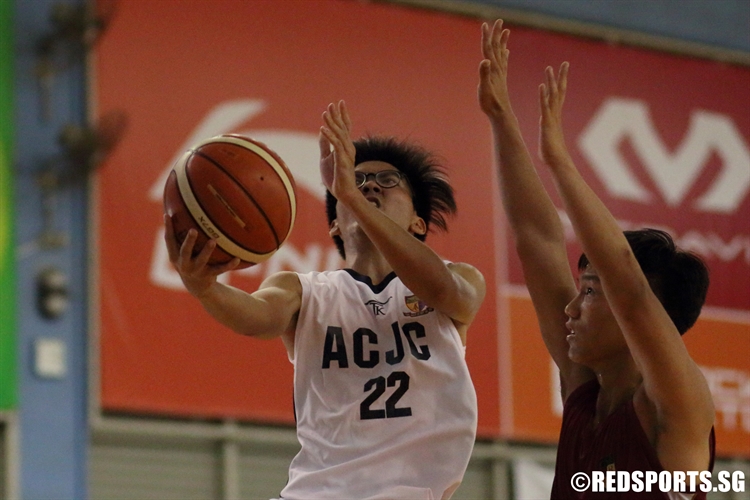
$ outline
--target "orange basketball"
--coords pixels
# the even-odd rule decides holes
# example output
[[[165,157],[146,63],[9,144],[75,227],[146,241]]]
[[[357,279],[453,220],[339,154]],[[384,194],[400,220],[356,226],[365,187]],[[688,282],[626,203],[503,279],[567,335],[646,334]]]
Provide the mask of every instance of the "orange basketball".
[[[197,229],[199,235],[195,247],[196,254],[210,238],[216,239],[217,245],[209,261],[210,265],[225,263],[236,257],[241,259],[240,269],[266,260],[274,254],[290,235],[296,216],[295,182],[288,168],[280,157],[265,145],[248,137],[228,134],[204,140],[190,149],[177,161],[166,182],[164,193],[164,212],[171,217],[177,240],[181,245],[191,227]]]

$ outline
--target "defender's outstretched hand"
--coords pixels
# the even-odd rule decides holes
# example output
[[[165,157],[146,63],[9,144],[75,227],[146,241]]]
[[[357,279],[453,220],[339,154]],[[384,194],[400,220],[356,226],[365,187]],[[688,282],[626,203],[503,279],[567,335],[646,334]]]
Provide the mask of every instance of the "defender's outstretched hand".
[[[195,229],[190,229],[181,246],[177,242],[174,232],[173,224],[170,216],[165,214],[164,218],[165,226],[165,240],[170,260],[179,274],[186,288],[193,296],[200,298],[217,280],[217,276],[225,272],[235,269],[240,263],[240,258],[235,258],[226,264],[218,265],[209,265],[208,262],[212,253],[216,246],[216,241],[212,239],[208,241],[197,255],[193,255],[194,249],[198,234]]]
[[[325,125],[320,128],[321,168],[321,174],[324,182],[333,195],[340,201],[345,201],[346,197],[358,192],[354,177],[354,165],[356,150],[350,136],[352,124],[345,103],[342,99],[337,104],[331,103],[322,116]]]
[[[562,124],[562,110],[566,93],[569,62],[562,62],[557,78],[551,65],[545,69],[545,82],[539,86],[539,95],[541,111],[539,153],[540,158],[552,168],[571,161],[565,142]]]
[[[503,20],[496,20],[491,29],[487,23],[482,24],[482,51],[484,59],[480,64],[480,80],[478,88],[478,98],[482,111],[493,121],[498,118],[501,113],[509,111],[510,103],[507,86],[507,76],[509,51],[507,47],[510,31],[502,28]]]

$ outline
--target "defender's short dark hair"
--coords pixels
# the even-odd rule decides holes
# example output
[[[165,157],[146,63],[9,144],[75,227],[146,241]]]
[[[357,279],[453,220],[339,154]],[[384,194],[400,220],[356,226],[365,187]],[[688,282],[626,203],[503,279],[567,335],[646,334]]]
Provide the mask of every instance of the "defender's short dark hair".
[[[669,234],[660,230],[647,228],[633,231],[623,231],[635,256],[653,291],[669,315],[681,335],[693,326],[699,316],[706,297],[709,284],[709,273],[707,267],[700,257],[692,253],[678,249]],[[578,268],[583,269],[590,263],[583,253],[578,261]]]
[[[429,232],[431,224],[442,230],[447,230],[446,216],[455,214],[457,210],[453,190],[442,167],[434,156],[419,145],[398,140],[392,137],[370,136],[353,141],[356,150],[355,166],[368,161],[380,161],[390,164],[405,175],[412,192],[412,201],[417,215],[425,221]],[[337,218],[336,206],[338,200],[327,190],[326,197],[326,211],[329,225]],[[344,244],[340,237],[334,236],[334,241],[341,256],[345,258]],[[424,241],[427,235],[414,234],[419,240]]]

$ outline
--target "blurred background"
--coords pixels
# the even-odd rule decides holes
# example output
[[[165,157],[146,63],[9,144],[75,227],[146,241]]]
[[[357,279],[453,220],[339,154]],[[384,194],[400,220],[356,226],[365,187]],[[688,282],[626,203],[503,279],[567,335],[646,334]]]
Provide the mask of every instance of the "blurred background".
[[[300,210],[292,237],[269,262],[221,277],[226,282],[252,291],[266,275],[284,269],[302,272],[338,268],[341,264],[328,234],[318,170],[317,132],[325,105],[343,97],[352,112],[355,135],[376,133],[408,138],[440,154],[456,189],[459,212],[446,233],[430,235],[427,241],[446,259],[469,262],[484,272],[489,294],[469,334],[467,360],[477,391],[480,412],[477,444],[457,499],[549,499],[561,412],[557,374],[542,343],[496,190],[491,131],[476,102],[481,23],[503,17],[511,31],[509,89],[529,150],[536,152],[538,117],[537,89],[547,65],[572,64],[564,119],[568,144],[582,173],[626,229],[647,226],[669,229],[680,245],[701,255],[710,266],[712,283],[704,313],[684,341],[707,378],[716,403],[717,468],[750,476],[750,51],[750,2],[743,0],[167,0],[0,0],[0,499],[264,499],[276,497],[286,482],[288,465],[297,450],[292,403],[292,368],[280,343],[241,338],[217,325],[184,290],[165,253],[161,199],[164,182],[177,156],[198,140],[222,133],[243,133],[265,142],[285,159],[297,181]],[[715,491],[711,499],[749,499],[748,491]],[[580,251],[568,227],[571,262]],[[542,180],[551,190],[552,182],[541,167]]]

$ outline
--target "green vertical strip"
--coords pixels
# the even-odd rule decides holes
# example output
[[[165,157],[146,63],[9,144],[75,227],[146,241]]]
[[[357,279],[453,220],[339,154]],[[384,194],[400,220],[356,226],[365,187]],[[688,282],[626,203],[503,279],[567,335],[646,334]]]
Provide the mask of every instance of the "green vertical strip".
[[[13,216],[14,212],[11,159],[12,154],[13,122],[13,94],[12,90],[13,74],[13,49],[12,0],[0,0],[0,409],[13,409],[16,405],[16,353],[15,330],[16,325],[15,312],[15,265],[13,235]]]

